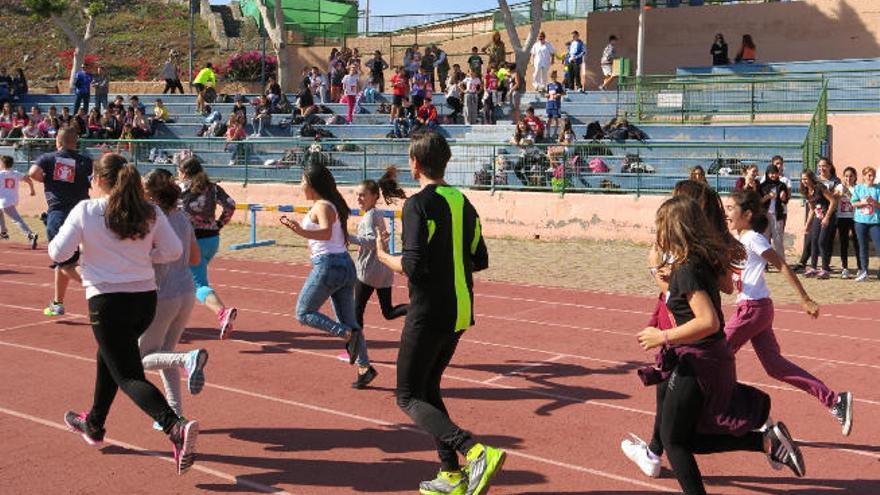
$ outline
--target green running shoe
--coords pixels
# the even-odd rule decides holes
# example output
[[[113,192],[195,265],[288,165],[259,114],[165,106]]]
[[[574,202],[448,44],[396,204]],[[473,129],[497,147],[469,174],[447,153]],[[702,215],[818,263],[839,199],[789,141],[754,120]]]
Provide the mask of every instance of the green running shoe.
[[[491,480],[499,470],[500,471],[506,458],[506,453],[504,450],[482,445],[484,444],[476,444],[467,454],[467,471],[469,478],[468,488],[465,495],[479,495],[485,492],[488,487]]]
[[[468,487],[467,477],[460,471],[452,472],[444,471],[440,471],[435,479],[430,481],[424,481],[420,483],[419,492],[423,495],[465,495]]]

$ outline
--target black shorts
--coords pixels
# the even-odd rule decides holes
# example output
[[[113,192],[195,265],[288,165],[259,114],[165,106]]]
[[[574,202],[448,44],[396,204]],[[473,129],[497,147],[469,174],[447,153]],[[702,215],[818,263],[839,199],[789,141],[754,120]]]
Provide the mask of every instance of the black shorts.
[[[401,106],[402,104],[403,96],[399,95],[393,95],[392,105],[397,106]]]

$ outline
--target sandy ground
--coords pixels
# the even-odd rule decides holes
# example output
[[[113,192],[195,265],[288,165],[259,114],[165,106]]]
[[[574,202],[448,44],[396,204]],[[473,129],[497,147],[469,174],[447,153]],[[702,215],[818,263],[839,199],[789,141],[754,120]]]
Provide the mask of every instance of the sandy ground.
[[[647,245],[623,242],[608,242],[587,240],[571,241],[555,241],[500,239],[487,239],[490,258],[490,268],[476,275],[478,279],[527,284],[539,286],[564,287],[604,292],[650,296],[656,292],[646,264]],[[237,251],[228,250],[229,245],[248,241],[249,227],[242,225],[229,225],[223,232],[221,250],[217,256],[296,263],[308,263],[308,253],[305,241],[283,227],[259,227],[259,239],[276,239],[276,245]],[[870,282],[858,283],[851,280],[840,280],[837,274],[830,280],[800,279],[808,292],[819,304],[826,304],[880,299],[880,284],[872,272]],[[796,291],[790,287],[780,273],[767,273],[767,279],[775,301],[779,304],[799,302]],[[13,242],[24,242],[24,238],[14,225],[8,223]],[[29,218],[27,222],[43,236],[44,230],[36,218]],[[840,259],[836,256],[831,263],[839,267]],[[856,267],[855,258],[850,258],[850,267]],[[789,260],[794,260],[794,253],[789,253]],[[726,302],[733,302],[733,298],[726,296]],[[876,267],[878,260],[874,258],[871,263]]]

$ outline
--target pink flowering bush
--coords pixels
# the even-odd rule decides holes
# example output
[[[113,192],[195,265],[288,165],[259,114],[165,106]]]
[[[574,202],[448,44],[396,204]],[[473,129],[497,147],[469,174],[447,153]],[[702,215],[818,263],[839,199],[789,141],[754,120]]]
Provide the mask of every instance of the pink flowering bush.
[[[258,51],[250,51],[248,52],[238,52],[229,57],[226,62],[221,71],[225,79],[231,81],[259,81],[261,76],[262,54]],[[266,57],[266,77],[275,77],[277,70],[277,57],[267,54]]]

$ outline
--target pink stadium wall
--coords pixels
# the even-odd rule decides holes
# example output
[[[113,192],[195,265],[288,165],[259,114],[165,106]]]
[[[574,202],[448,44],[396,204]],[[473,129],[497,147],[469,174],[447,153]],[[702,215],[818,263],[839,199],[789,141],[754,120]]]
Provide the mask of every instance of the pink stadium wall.
[[[807,60],[880,57],[880,2],[876,0],[806,0],[794,2],[652,9],[646,13],[645,74],[672,73],[678,66],[703,66],[712,64],[709,49],[717,32],[723,33],[728,44],[731,59],[736,55],[743,34],[751,34],[757,46],[758,62],[773,62]],[[618,35],[618,54],[633,59],[633,72],[635,68],[638,18],[638,11],[591,14],[588,23],[587,77],[595,86],[600,80],[599,58],[610,34]]]

